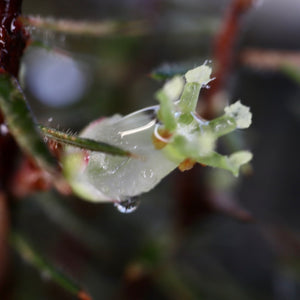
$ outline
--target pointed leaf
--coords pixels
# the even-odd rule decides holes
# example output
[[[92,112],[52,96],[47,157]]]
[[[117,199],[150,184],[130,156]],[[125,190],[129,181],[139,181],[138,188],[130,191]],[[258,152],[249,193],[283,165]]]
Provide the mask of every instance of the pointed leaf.
[[[40,127],[43,133],[50,138],[55,140],[61,143],[69,145],[91,151],[107,153],[112,155],[125,156],[134,156],[130,152],[122,149],[118,147],[110,145],[106,143],[76,136],[59,131],[55,129],[40,125]]]

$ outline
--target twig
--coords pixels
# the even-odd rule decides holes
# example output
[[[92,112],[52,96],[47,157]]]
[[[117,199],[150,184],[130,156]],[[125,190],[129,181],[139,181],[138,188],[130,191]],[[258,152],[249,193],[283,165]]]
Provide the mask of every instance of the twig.
[[[221,27],[219,34],[216,35],[212,59],[214,63],[214,71],[212,75],[215,79],[212,83],[210,89],[206,91],[205,96],[205,106],[203,116],[210,119],[214,116],[214,111],[212,102],[215,95],[221,91],[226,83],[229,74],[231,70],[235,47],[236,42],[238,34],[240,27],[240,20],[243,14],[254,4],[256,0],[233,0],[227,12]]]
[[[280,70],[284,66],[288,65],[300,69],[300,51],[273,50],[251,49],[246,49],[240,53],[239,58],[240,63],[246,66],[259,69],[270,70]]]
[[[8,264],[8,243],[9,219],[9,215],[6,197],[2,191],[0,191],[0,289],[1,289],[6,277],[6,275]]]
[[[91,296],[90,296],[76,283],[68,276],[55,268],[55,267],[43,258],[31,245],[20,233],[15,232],[11,234],[11,243],[14,248],[23,259],[30,264],[36,268],[42,274],[46,274],[55,282],[64,289],[81,300],[92,300]]]
[[[35,27],[67,34],[87,36],[93,36],[100,37],[112,35],[138,36],[147,34],[149,31],[149,23],[145,21],[132,21],[128,22],[114,21],[90,22],[86,21],[78,21],[62,19],[56,19],[48,17],[46,18],[38,16],[22,16],[21,20],[27,25],[31,26],[33,28]]]

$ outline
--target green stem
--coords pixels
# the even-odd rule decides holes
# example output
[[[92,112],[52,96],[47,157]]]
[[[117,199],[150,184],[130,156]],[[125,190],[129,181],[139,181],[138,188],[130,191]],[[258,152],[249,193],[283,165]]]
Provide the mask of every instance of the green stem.
[[[236,122],[234,118],[229,116],[225,114],[225,115],[222,116],[212,120],[209,122],[209,126],[215,136],[220,137],[229,133],[235,130],[236,130],[237,126]]]
[[[57,269],[43,258],[32,246],[20,233],[12,232],[10,240],[13,247],[24,260],[29,263],[37,269],[42,273],[45,273],[50,276],[51,279],[64,289],[72,294],[76,296],[80,299],[91,299],[83,290],[80,286],[67,276]],[[85,294],[86,298],[83,297]]]
[[[69,145],[87,150],[106,153],[108,154],[122,156],[135,156],[131,152],[121,149],[115,146],[110,145],[106,143],[86,138],[83,138],[65,133],[52,128],[46,126],[40,125],[39,126],[44,135],[58,142]]]
[[[176,129],[177,125],[174,112],[174,108],[173,101],[169,99],[165,92],[161,90],[156,93],[156,97],[160,104],[160,108],[158,112],[158,116],[159,120],[163,123],[165,127],[168,131],[172,132]]]
[[[182,113],[188,113],[196,111],[196,107],[198,102],[199,95],[201,87],[201,84],[194,82],[190,82],[192,83],[187,83],[184,88],[180,101],[178,105]]]

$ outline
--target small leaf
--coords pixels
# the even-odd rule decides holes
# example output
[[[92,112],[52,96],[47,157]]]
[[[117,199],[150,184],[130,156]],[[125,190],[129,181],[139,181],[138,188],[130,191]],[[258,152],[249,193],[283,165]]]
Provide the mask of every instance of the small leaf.
[[[183,75],[189,69],[187,68],[179,65],[173,64],[164,64],[155,69],[150,73],[150,77],[156,80],[161,81],[175,77],[173,76]]]
[[[131,152],[127,151],[115,146],[110,145],[106,143],[101,142],[90,139],[72,135],[59,131],[55,129],[40,125],[39,127],[45,135],[52,139],[64,144],[71,145],[83,149],[97,152],[101,152],[113,155],[124,156],[135,156]]]
[[[291,64],[285,64],[280,68],[283,73],[284,73],[288,76],[298,84],[300,84],[300,69],[296,67]]]
[[[230,171],[231,171],[234,176],[238,176],[239,170],[241,166],[249,162],[252,158],[252,154],[248,151],[239,151],[234,153],[229,156],[222,155],[218,153],[214,152],[212,152],[209,156],[203,157],[199,157],[197,161],[202,164],[223,169]]]

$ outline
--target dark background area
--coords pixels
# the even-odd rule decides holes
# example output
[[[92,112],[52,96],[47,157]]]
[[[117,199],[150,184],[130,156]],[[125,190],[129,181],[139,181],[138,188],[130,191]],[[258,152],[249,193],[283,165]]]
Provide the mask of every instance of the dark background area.
[[[133,214],[120,214],[111,203],[90,204],[73,196],[63,196],[54,191],[35,194],[19,201],[13,205],[13,226],[23,233],[39,252],[56,266],[68,274],[91,294],[94,299],[174,299],[237,300],[256,299],[295,300],[300,298],[299,175],[299,109],[300,85],[279,68],[269,68],[264,65],[246,65],[238,57],[247,48],[277,51],[293,51],[300,56],[300,4],[297,0],[279,1],[260,1],[242,17],[232,69],[226,80],[226,91],[230,102],[242,99],[243,103],[250,106],[253,113],[253,124],[245,133],[238,135],[238,144],[250,149],[254,155],[250,172],[235,179],[207,168],[198,167],[190,173],[175,171],[150,192],[140,196],[141,204]],[[163,84],[148,77],[152,70],[165,64],[195,66],[213,58],[213,39],[222,26],[224,15],[231,1],[162,0],[58,1],[23,0],[23,14],[92,21],[111,20],[150,20],[148,33],[137,36],[118,36],[94,37],[59,34],[48,31],[34,30],[31,35],[53,50],[30,47],[24,57],[23,76],[26,95],[39,122],[64,129],[78,131],[92,120],[117,113],[125,114],[156,103],[152,95]],[[12,257],[12,281],[13,299],[21,300],[44,299],[74,299],[70,295],[14,253]],[[237,210],[245,209],[253,216],[254,222],[243,222],[227,209],[228,203],[235,203]],[[204,191],[208,185],[221,197],[217,204],[208,203]],[[225,177],[230,184],[221,187],[219,178]],[[199,188],[194,193],[192,184],[184,185],[190,181]],[[40,93],[36,91],[36,86],[44,87]],[[300,64],[294,64],[295,69],[300,71]]]

